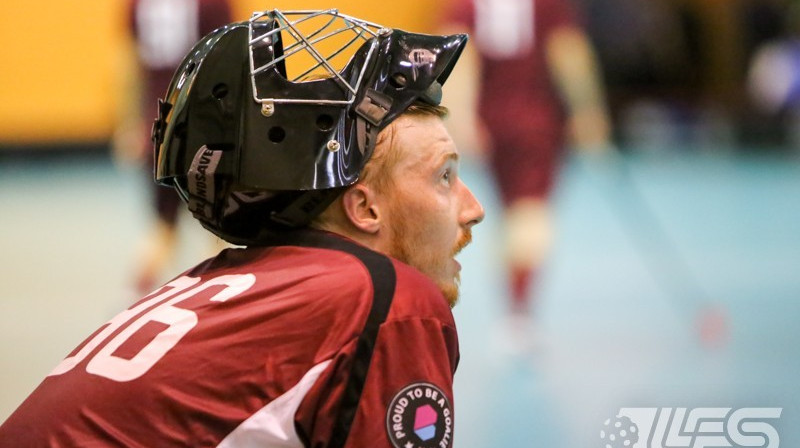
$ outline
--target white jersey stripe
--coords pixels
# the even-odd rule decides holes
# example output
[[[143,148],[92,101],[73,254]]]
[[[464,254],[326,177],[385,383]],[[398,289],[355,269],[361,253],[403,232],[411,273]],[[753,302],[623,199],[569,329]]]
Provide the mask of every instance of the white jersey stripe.
[[[252,415],[221,441],[219,448],[267,447],[276,448],[303,448],[303,444],[299,439],[294,426],[294,416],[302,400],[331,361],[329,360],[316,365],[308,371],[296,385]]]

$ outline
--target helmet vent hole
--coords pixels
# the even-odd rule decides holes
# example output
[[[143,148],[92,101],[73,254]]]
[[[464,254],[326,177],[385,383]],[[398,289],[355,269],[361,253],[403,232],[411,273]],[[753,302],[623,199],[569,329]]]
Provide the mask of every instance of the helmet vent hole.
[[[219,83],[213,87],[212,92],[213,97],[220,100],[224,98],[228,95],[229,91],[229,90],[227,85],[223,83]]]
[[[323,114],[317,117],[316,124],[320,131],[330,131],[333,127],[334,122],[333,117],[327,114]]]
[[[276,143],[280,143],[284,140],[286,136],[286,132],[282,127],[278,126],[273,126],[268,132],[268,137],[271,142]]]
[[[394,88],[399,89],[403,89],[407,84],[407,80],[406,76],[401,73],[396,73],[390,77],[389,82]]]

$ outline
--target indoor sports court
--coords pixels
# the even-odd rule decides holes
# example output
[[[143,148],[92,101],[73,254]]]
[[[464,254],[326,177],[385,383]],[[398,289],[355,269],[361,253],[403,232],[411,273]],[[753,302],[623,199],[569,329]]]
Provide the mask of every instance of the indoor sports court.
[[[755,46],[718,49],[736,36],[734,10],[753,20],[768,17],[745,10],[783,1],[742,0],[735,9],[722,2],[664,0],[664,4],[688,6],[702,32],[695,49],[704,65],[691,89],[673,85],[658,92],[670,101],[616,115],[621,152],[605,157],[567,156],[552,197],[556,232],[553,247],[530,294],[534,312],[527,320],[508,315],[509,290],[503,264],[503,207],[495,180],[474,148],[464,148],[460,175],[486,208],[486,219],[473,230],[473,243],[462,252],[461,300],[454,310],[459,332],[461,358],[455,381],[455,446],[459,448],[563,448],[800,447],[800,324],[800,135],[795,115],[784,110],[778,118],[751,113],[741,70]],[[48,373],[88,335],[138,298],[134,271],[151,220],[147,174],[112,151],[132,98],[130,50],[123,37],[122,8],[117,2],[77,5],[47,0],[48,15],[22,1],[5,5],[4,19],[19,26],[0,26],[2,41],[29,43],[3,46],[5,69],[0,72],[0,289],[0,422],[4,421]],[[389,5],[308,0],[304,8],[340,7],[343,11],[381,23],[432,31],[441,12],[421,0],[410,0],[395,11]],[[180,219],[178,251],[160,280],[166,281],[210,255],[213,240],[186,212]],[[649,3],[608,0],[574,0],[593,12]],[[251,0],[231,0],[237,21],[266,6]],[[775,27],[753,26],[764,43],[779,36]],[[702,97],[708,115],[687,109]],[[613,14],[601,17],[614,27],[626,25]],[[267,7],[295,6],[297,2],[277,1]],[[790,101],[790,85],[779,101]],[[766,78],[777,84],[794,78]],[[797,95],[800,99],[800,77],[795,76]]]
[[[486,221],[475,229],[474,243],[463,252],[462,298],[455,311],[460,334],[461,362],[456,377],[456,447],[601,447],[603,423],[624,408],[782,408],[780,419],[770,420],[780,437],[781,446],[795,446],[800,440],[800,392],[795,383],[800,370],[800,331],[795,321],[800,312],[800,236],[797,231],[800,220],[800,160],[786,156],[733,156],[710,153],[626,156],[624,172],[607,166],[587,166],[573,159],[565,168],[556,199],[558,234],[555,250],[541,278],[535,324],[528,333],[515,333],[505,317],[505,288],[497,249],[498,205],[492,181],[472,160],[463,164],[463,176],[487,209]],[[144,183],[138,172],[116,168],[107,157],[82,155],[27,159],[4,156],[0,162],[0,207],[4,211],[0,244],[5,255],[0,280],[0,358],[4,372],[0,408],[3,420],[55,365],[87,335],[131,301],[129,270],[146,221]],[[726,312],[730,330],[724,343],[708,348],[699,343],[694,326],[695,311],[711,300]],[[204,240],[199,229],[187,226],[181,256],[174,266],[176,274],[204,252],[193,245]]]

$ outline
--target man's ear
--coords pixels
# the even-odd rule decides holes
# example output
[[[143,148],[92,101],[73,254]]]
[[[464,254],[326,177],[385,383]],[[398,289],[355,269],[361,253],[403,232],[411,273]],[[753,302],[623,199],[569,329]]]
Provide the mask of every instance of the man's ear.
[[[367,186],[362,184],[356,184],[345,191],[342,196],[342,205],[344,212],[351,224],[361,231],[372,234],[377,233],[381,225],[381,215],[375,192]]]

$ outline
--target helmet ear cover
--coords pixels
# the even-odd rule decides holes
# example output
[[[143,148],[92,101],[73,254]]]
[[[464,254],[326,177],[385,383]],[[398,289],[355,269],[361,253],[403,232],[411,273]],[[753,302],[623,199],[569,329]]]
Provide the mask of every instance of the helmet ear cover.
[[[433,36],[390,30],[340,14],[334,10],[311,12],[282,12],[274,10],[258,14],[248,22],[235,23],[216,30],[196,43],[175,74],[164,101],[159,102],[159,116],[153,128],[157,182],[175,188],[204,227],[231,243],[247,245],[262,244],[274,233],[306,225],[340,195],[344,188],[355,183],[374,149],[378,133],[416,101],[440,104],[441,88],[466,43],[467,35]],[[341,32],[353,32],[362,42],[342,69],[335,71],[330,60],[314,47],[327,36]],[[288,79],[286,62],[305,49],[330,76],[320,79]],[[330,17],[329,24],[344,20],[345,27],[321,37],[322,29],[300,36],[296,24],[311,17]],[[288,33],[296,41],[288,46],[282,37]],[[297,14],[301,18],[291,22],[286,17]]]

